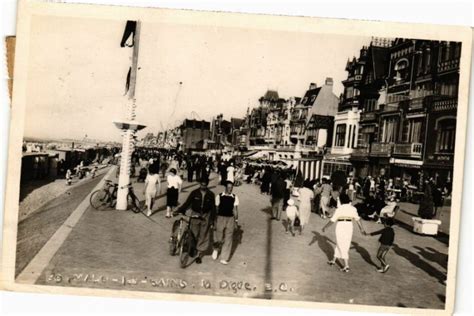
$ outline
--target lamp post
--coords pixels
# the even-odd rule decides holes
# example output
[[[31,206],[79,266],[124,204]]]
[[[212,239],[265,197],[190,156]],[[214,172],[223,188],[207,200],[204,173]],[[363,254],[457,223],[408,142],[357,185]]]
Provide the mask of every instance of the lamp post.
[[[136,105],[135,92],[138,64],[138,57],[140,30],[140,21],[136,21],[135,31],[130,33],[133,34],[133,44],[132,63],[129,74],[128,91],[128,105],[124,121],[117,121],[113,122],[117,128],[123,131],[121,160],[118,187],[116,209],[119,210],[126,210],[128,205],[127,197],[128,193],[128,186],[130,182],[131,157],[135,146],[135,133],[147,126],[140,124],[136,121]],[[128,21],[127,25],[132,24]]]

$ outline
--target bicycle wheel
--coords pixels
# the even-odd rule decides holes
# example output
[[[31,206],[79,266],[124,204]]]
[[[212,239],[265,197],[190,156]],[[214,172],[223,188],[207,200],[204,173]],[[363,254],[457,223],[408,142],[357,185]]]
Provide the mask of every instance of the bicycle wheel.
[[[171,236],[169,240],[169,253],[171,256],[175,256],[176,252],[177,241],[176,237],[172,236]]]
[[[131,194],[128,194],[127,198],[128,202],[128,205],[133,212],[136,213],[137,213],[141,212],[140,205],[137,197]]]
[[[169,240],[169,254],[172,256],[176,255],[176,253],[178,246],[178,237],[180,222],[181,221],[177,220],[173,223],[172,229],[171,236]]]
[[[179,247],[180,261],[180,267],[184,269],[185,268],[186,268],[188,264],[189,254],[190,238],[190,234],[187,230],[183,235],[181,240],[180,249]]]
[[[98,190],[94,192],[93,192],[90,197],[90,204],[94,209],[98,210],[102,210],[106,208],[108,204],[109,196],[109,194],[104,190]]]

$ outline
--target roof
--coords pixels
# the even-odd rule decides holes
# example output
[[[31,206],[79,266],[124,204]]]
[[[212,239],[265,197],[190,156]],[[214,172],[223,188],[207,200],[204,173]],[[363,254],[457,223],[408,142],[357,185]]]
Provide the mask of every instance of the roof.
[[[388,48],[380,47],[372,47],[371,50],[370,56],[372,63],[371,65],[373,69],[374,77],[375,80],[385,78],[387,70],[387,68],[389,57]]]
[[[220,123],[220,127],[223,133],[226,134],[230,134],[232,125],[231,122],[227,121],[228,120],[224,120]]]
[[[25,152],[21,155],[24,157],[35,156],[49,156],[49,154],[44,152]]]
[[[238,129],[239,128],[243,125],[244,121],[244,119],[236,118],[231,118],[231,124],[234,129]]]
[[[264,100],[274,101],[278,101],[280,99],[277,91],[273,90],[267,90],[267,91],[263,97]]]
[[[184,128],[206,129],[210,130],[210,122],[204,121],[205,120],[200,121],[193,119],[194,120],[186,119],[185,119],[182,126]]]
[[[321,89],[321,87],[318,87],[318,88],[307,90],[301,102],[301,104],[305,105],[306,106],[312,106],[314,103]]]

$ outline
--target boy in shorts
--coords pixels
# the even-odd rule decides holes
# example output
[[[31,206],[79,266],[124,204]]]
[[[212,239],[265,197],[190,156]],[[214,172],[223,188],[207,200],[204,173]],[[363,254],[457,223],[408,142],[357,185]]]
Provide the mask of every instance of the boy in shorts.
[[[290,232],[294,238],[295,235],[294,230],[294,226],[296,218],[299,216],[299,212],[297,207],[293,199],[289,199],[287,202],[288,205],[286,209],[287,221],[286,229],[286,233]]]
[[[394,223],[393,218],[383,218],[384,227],[383,229],[373,232],[369,234],[370,236],[381,235],[379,239],[380,244],[379,248],[377,252],[377,258],[380,262],[382,266],[376,270],[382,274],[383,273],[387,272],[390,267],[390,265],[386,263],[385,258],[386,255],[392,246],[394,241],[395,234],[392,227]]]

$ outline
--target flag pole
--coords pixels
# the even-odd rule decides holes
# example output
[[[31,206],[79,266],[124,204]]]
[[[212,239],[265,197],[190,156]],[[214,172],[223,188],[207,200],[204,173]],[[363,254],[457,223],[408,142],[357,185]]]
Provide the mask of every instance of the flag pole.
[[[122,149],[118,187],[116,209],[119,210],[127,210],[128,205],[127,196],[129,191],[128,186],[130,183],[131,160],[135,145],[135,141],[134,137],[136,132],[146,126],[136,123],[136,105],[135,92],[137,76],[140,33],[141,21],[136,21],[135,31],[133,35],[133,45],[132,62],[130,74],[130,80],[128,86],[128,103],[125,122],[114,122],[116,126],[124,132],[122,142]]]

